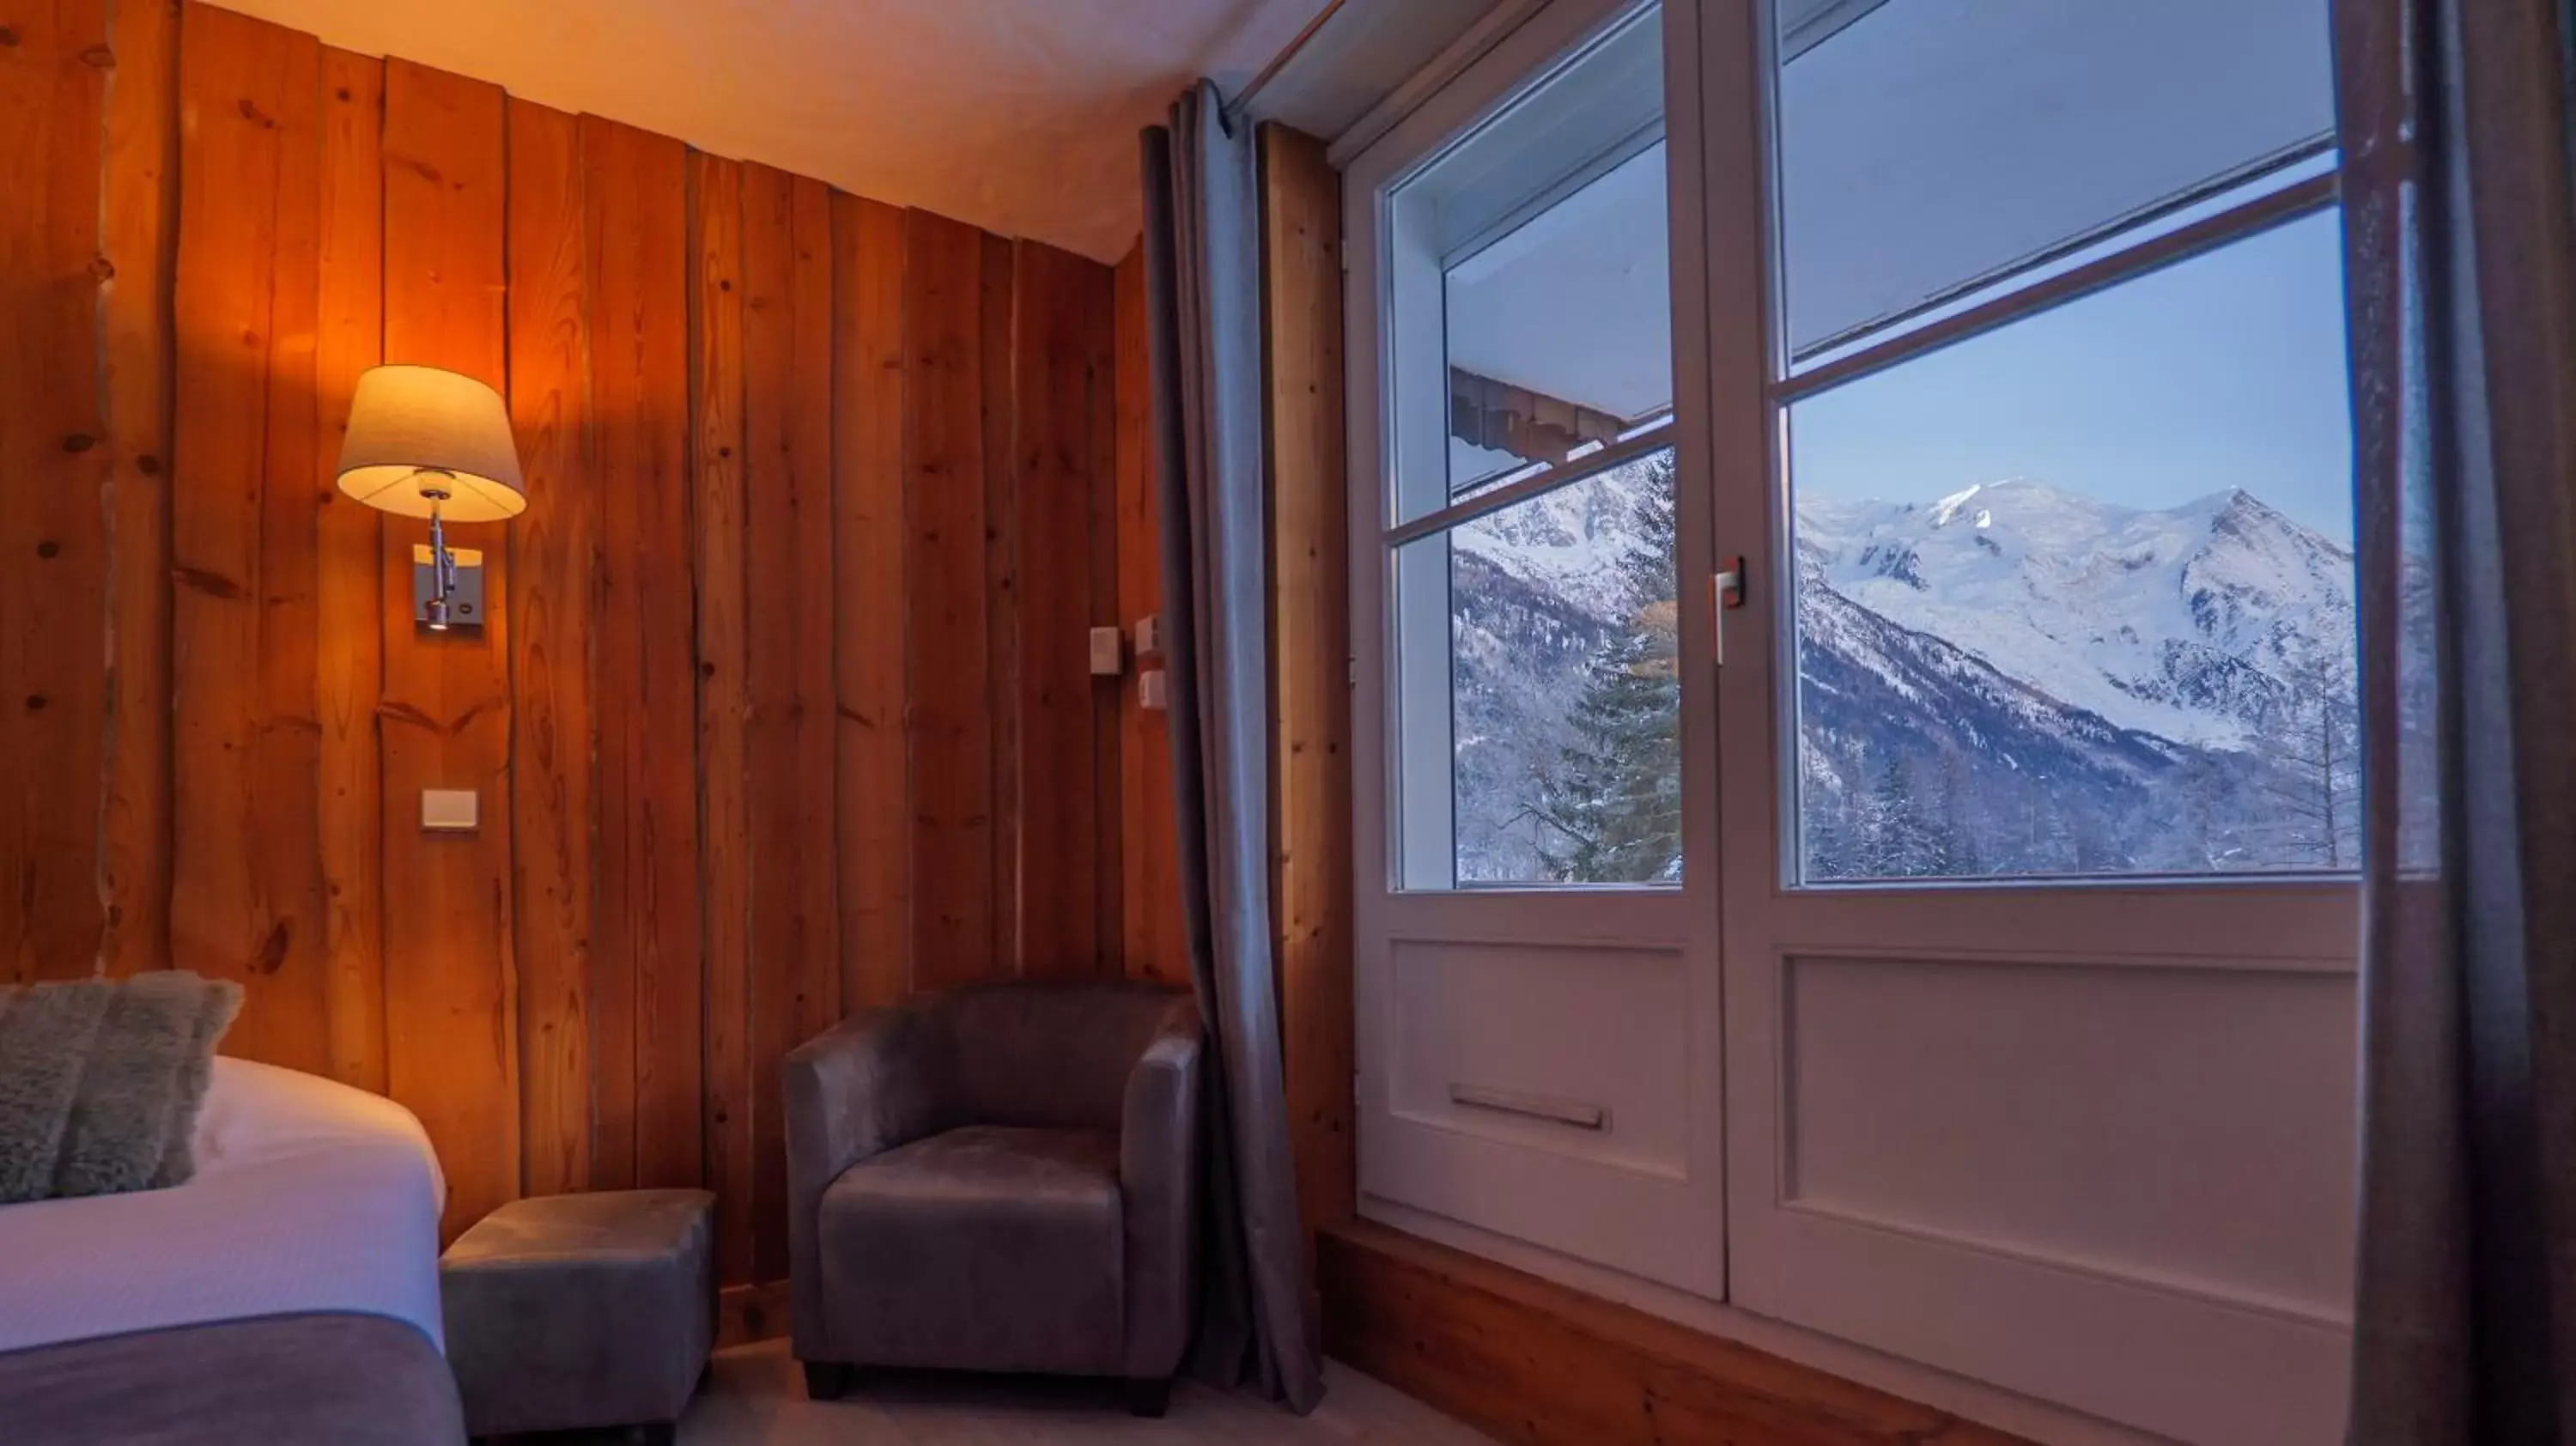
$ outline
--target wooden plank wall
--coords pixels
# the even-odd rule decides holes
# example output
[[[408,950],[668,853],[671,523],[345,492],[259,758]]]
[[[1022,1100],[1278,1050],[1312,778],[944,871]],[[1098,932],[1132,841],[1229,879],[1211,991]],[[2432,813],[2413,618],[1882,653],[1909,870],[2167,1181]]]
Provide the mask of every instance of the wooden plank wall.
[[[1132,675],[1119,700],[1123,970],[1129,978],[1179,985],[1188,981],[1188,962],[1179,890],[1168,710],[1144,707],[1140,685],[1144,674],[1163,669],[1161,653],[1139,649],[1136,623],[1159,612],[1162,593],[1156,467],[1149,416],[1151,391],[1143,258],[1140,247],[1118,263],[1113,277],[1114,485],[1110,502],[1119,549],[1115,567],[1117,616],[1128,624]]]
[[[428,1125],[451,1182],[450,1230],[516,1194],[648,1184],[712,1184],[728,1282],[783,1274],[778,1056],[844,1012],[928,986],[1007,975],[1117,975],[1125,966],[1128,689],[1087,672],[1087,628],[1130,618],[1135,426],[1111,268],[590,117],[549,110],[462,76],[328,49],[309,36],[200,4],[54,0],[0,45],[0,306],[0,675],[0,980],[180,966],[243,980],[251,999],[226,1048],[393,1094]],[[513,413],[532,506],[517,522],[454,529],[488,566],[483,629],[433,638],[409,622],[410,556],[425,530],[339,499],[331,478],[355,378],[379,360],[447,365],[498,386]],[[421,833],[419,791],[473,788],[483,822],[468,836]]]
[[[1350,662],[1346,466],[1343,399],[1340,179],[1317,138],[1271,123],[1258,134],[1263,202],[1263,316],[1271,546],[1273,919],[1288,1112],[1302,1222],[1310,1234],[1356,1211],[1351,873]]]

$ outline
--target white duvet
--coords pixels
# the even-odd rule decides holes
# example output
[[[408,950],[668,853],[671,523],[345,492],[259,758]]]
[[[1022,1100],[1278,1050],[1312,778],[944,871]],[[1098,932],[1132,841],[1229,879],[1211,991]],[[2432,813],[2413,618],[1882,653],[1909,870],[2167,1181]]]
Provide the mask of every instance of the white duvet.
[[[218,1057],[195,1139],[198,1171],[187,1185],[165,1190],[0,1206],[0,1350],[247,1316],[319,1311],[361,1312],[409,1321],[443,1347],[437,1265],[444,1182],[428,1139],[412,1114],[390,1101],[323,1078],[260,1064]]]

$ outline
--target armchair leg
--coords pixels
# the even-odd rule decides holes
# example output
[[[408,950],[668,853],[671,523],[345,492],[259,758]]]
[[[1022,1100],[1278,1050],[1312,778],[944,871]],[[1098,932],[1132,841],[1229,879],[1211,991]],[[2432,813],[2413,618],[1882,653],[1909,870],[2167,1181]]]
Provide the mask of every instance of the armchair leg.
[[[1170,1377],[1158,1378],[1130,1378],[1123,1381],[1126,1407],[1132,1415],[1143,1418],[1162,1418],[1168,1409],[1171,1386]]]
[[[810,1399],[821,1401],[838,1401],[848,1389],[853,1371],[847,1364],[835,1362],[806,1361],[802,1363],[807,1393]]]

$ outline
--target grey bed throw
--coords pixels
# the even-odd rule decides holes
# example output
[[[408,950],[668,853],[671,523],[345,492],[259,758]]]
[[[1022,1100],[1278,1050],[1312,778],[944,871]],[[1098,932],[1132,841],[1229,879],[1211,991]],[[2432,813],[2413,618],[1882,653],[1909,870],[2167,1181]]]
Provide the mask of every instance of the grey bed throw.
[[[212,1051],[242,1004],[241,986],[182,972],[152,972],[120,980],[90,979],[0,989],[0,1204],[61,1196],[88,1196],[182,1184],[194,1173],[191,1138],[210,1081]]]
[[[0,1438],[18,1446],[346,1446],[461,1446],[466,1437],[455,1384],[445,1359],[425,1335],[407,1323],[372,1315],[317,1313],[209,1323],[0,1353]]]

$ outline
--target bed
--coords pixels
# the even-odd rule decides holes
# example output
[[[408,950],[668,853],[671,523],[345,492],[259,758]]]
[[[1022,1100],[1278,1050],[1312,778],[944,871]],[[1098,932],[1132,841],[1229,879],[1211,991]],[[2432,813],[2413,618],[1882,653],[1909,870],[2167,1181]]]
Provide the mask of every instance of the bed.
[[[195,1137],[198,1172],[177,1189],[0,1206],[0,1417],[11,1445],[106,1440],[164,1443],[457,1443],[463,1434],[442,1349],[437,1257],[444,1182],[420,1124],[396,1103],[317,1077],[245,1061],[218,1059]]]

